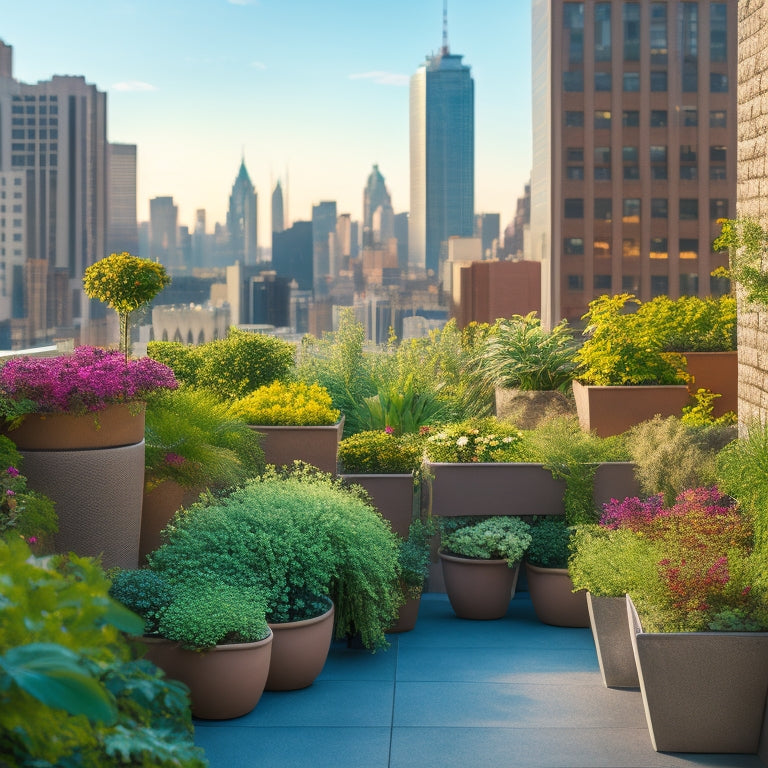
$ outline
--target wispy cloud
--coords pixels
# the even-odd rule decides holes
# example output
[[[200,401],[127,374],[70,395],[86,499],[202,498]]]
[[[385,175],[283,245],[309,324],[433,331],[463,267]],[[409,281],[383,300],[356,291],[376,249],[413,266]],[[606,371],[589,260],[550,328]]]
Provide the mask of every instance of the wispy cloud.
[[[250,65],[252,68],[260,70],[265,70],[267,69],[267,65],[263,62],[259,61],[253,61]]]
[[[155,91],[156,87],[152,84],[140,81],[126,81],[115,83],[111,86],[111,90],[127,92],[140,92]]]
[[[400,86],[407,86],[409,83],[409,76],[407,75],[383,71],[372,71],[363,73],[350,74],[348,79],[358,80],[360,79],[372,81],[377,84]]]

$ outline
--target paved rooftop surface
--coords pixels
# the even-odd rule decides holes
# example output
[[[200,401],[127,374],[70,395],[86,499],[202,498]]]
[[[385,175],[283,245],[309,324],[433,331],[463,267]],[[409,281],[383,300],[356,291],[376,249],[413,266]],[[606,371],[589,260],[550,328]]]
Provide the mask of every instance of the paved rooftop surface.
[[[266,692],[254,711],[240,719],[218,722],[196,721],[195,742],[204,748],[212,768],[479,768],[692,768],[696,766],[720,766],[726,768],[763,768],[756,755],[715,755],[656,753],[651,745],[639,690],[613,690],[603,687],[590,630],[549,627],[537,621],[526,592],[517,594],[504,620],[485,622],[456,619],[444,594],[423,595],[418,622],[413,632],[390,636],[391,648],[375,654],[334,642],[323,672],[310,688],[293,692]]]

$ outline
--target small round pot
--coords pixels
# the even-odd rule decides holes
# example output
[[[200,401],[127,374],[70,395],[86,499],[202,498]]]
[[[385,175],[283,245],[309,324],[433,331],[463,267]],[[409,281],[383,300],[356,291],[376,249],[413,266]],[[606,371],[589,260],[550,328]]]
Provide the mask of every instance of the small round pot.
[[[460,618],[478,620],[490,620],[502,618],[506,614],[516,586],[519,569],[519,562],[511,566],[506,559],[493,559],[489,560],[460,557],[446,553],[440,550],[439,555],[442,565],[445,586],[449,601],[456,615]]]
[[[389,633],[400,633],[413,630],[417,621],[420,604],[420,596],[416,598],[407,598],[405,603],[400,607],[397,621],[386,631]]]
[[[330,608],[322,615],[305,620],[287,623],[269,624],[274,637],[270,667],[265,689],[272,691],[298,690],[310,686],[322,670],[328,655],[333,632],[334,606],[329,600]]]
[[[273,637],[272,632],[262,641],[250,643],[218,645],[207,651],[201,652],[183,649],[177,643],[161,638],[142,638],[147,647],[146,657],[164,671],[168,677],[182,682],[190,689],[192,714],[195,718],[216,720],[240,717],[254,709],[262,696],[269,671]]]
[[[550,625],[564,627],[589,627],[589,615],[585,589],[573,593],[573,584],[567,569],[553,568],[545,568],[526,563],[526,574],[529,592],[533,607],[539,621]]]

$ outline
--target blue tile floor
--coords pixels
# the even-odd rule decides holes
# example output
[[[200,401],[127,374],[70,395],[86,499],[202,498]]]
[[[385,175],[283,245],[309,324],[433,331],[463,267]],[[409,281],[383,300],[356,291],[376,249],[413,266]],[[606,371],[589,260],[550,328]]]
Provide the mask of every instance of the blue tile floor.
[[[755,755],[705,755],[658,753],[652,749],[638,690],[613,690],[603,687],[590,630],[549,627],[537,621],[526,592],[516,595],[505,618],[489,623],[456,619],[444,594],[423,595],[417,626],[412,632],[390,636],[391,648],[375,654],[334,642],[322,674],[310,688],[293,692],[266,692],[254,711],[240,719],[218,722],[196,721],[195,741],[204,748],[212,768],[434,768],[501,766],[519,768],[659,768],[713,766],[724,768],[759,768],[763,765]]]

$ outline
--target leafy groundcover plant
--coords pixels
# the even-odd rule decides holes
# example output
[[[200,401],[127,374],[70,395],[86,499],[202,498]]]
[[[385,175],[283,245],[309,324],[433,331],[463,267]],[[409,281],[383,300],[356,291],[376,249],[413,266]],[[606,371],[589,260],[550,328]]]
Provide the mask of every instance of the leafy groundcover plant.
[[[440,519],[440,527],[442,547],[448,554],[477,559],[506,559],[510,568],[519,563],[531,543],[530,526],[518,517],[505,516],[483,517],[453,517]]]
[[[429,461],[458,463],[475,462],[516,462],[533,460],[533,451],[521,431],[510,425],[492,418],[487,418],[443,425],[426,429],[425,453]]]
[[[331,425],[336,423],[342,414],[333,407],[330,395],[326,389],[317,384],[308,384],[301,382],[282,383],[278,380],[257,389],[233,403],[231,409],[233,416],[255,425],[275,426],[286,425],[309,426]]]
[[[364,431],[343,439],[339,445],[339,460],[343,472],[351,474],[405,474],[418,471],[422,461],[424,435],[411,433],[398,436],[390,429]]]
[[[532,519],[530,527],[531,540],[525,555],[527,561],[533,565],[544,568],[555,568],[562,569],[567,568],[569,553],[569,544],[573,530],[562,517],[541,517]]]

